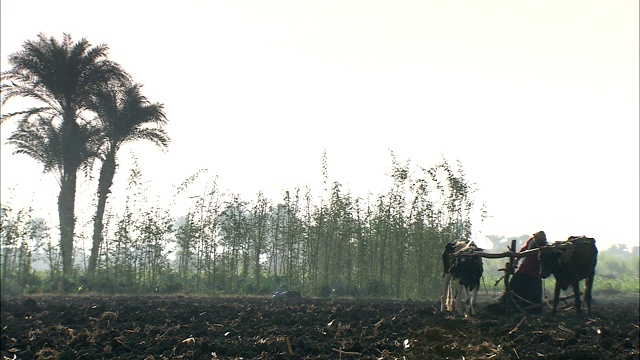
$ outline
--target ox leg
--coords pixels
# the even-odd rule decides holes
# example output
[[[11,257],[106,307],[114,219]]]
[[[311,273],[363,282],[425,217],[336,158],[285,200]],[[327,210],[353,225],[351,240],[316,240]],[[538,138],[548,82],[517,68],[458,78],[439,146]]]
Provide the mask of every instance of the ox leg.
[[[455,297],[456,309],[459,313],[464,313],[464,308],[463,310],[461,299],[462,301],[462,292],[464,291],[464,287],[460,284],[456,284],[456,293]]]
[[[448,306],[450,295],[450,282],[451,274],[445,274],[443,277],[443,281],[441,297],[440,296],[441,306],[441,312],[445,310],[445,309],[449,311]]]
[[[553,308],[552,313],[555,317],[556,313],[559,299],[560,291],[560,286],[556,280],[556,284],[554,292]]]
[[[478,286],[475,286],[471,292],[470,311],[471,314],[474,315],[476,314],[476,306],[477,296],[479,288]]]
[[[462,292],[464,295],[465,305],[464,309],[464,313],[466,314],[470,313],[470,296],[468,287],[464,286],[462,286]]]
[[[586,302],[588,310],[588,315],[591,316],[592,291],[592,290],[594,279],[595,274],[591,274],[586,278],[585,283],[585,288],[584,301]]]
[[[576,309],[576,313],[581,316],[582,310],[582,305],[581,303],[579,283],[577,280],[576,282],[572,283],[571,286],[573,290],[574,294],[575,302],[574,304]]]

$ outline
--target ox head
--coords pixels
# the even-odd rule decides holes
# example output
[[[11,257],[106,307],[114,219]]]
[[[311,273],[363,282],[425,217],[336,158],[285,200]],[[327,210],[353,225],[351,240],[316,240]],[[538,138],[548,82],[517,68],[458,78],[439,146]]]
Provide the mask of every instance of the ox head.
[[[564,243],[562,244],[555,244],[551,246],[545,246],[541,248],[539,255],[541,270],[540,274],[542,278],[547,278],[559,268],[563,264],[567,263],[571,258],[573,251],[572,243]]]

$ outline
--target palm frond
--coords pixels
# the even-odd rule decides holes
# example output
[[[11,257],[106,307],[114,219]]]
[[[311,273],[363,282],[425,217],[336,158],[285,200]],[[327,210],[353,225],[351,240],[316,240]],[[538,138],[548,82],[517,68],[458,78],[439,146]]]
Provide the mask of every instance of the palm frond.
[[[24,118],[30,118],[34,116],[55,117],[57,116],[58,112],[54,110],[49,107],[36,107],[34,108],[30,108],[26,110],[19,111],[13,112],[6,114],[0,115],[0,123],[1,123],[12,118],[20,115]]]
[[[51,119],[39,116],[35,119],[25,117],[20,120],[16,129],[8,138],[7,143],[15,147],[14,154],[24,154],[34,159],[43,165],[43,173],[53,172],[62,173],[62,139],[60,127],[55,125]]]
[[[164,128],[140,128],[138,129],[134,129],[124,142],[134,142],[140,140],[145,140],[150,141],[163,150],[169,147],[170,139]]]

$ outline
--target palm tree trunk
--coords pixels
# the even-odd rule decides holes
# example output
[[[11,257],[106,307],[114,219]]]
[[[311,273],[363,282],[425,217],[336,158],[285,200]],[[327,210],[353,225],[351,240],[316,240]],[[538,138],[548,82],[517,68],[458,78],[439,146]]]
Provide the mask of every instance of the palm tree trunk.
[[[110,152],[103,163],[100,173],[98,185],[98,200],[96,214],[94,220],[94,227],[92,241],[92,246],[89,259],[87,273],[90,278],[93,278],[96,269],[100,246],[103,240],[104,216],[108,194],[110,193],[110,188],[112,185],[116,169],[115,152]]]
[[[70,279],[73,275],[74,271],[74,261],[73,257],[74,243],[75,215],[75,200],[77,181],[77,173],[81,160],[81,150],[84,144],[76,141],[79,127],[75,120],[75,109],[69,106],[64,112],[62,126],[62,158],[63,170],[61,178],[58,205],[60,232],[60,249],[62,258],[63,272],[63,281],[61,290],[66,293],[70,291]]]
[[[58,207],[60,227],[60,246],[62,259],[64,282],[63,291],[68,292],[67,284],[68,280],[73,276],[73,242],[75,222],[74,212],[76,185],[76,175],[75,171],[71,171],[62,179],[58,202]]]

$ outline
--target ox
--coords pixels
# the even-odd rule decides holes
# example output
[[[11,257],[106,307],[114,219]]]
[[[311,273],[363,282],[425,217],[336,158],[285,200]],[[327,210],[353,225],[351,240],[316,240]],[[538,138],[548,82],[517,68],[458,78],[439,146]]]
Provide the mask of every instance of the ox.
[[[442,292],[440,297],[441,305],[441,311],[447,310],[452,311],[454,297],[456,302],[456,308],[462,313],[461,300],[461,294],[464,290],[466,303],[466,312],[475,315],[477,293],[479,289],[480,279],[483,273],[482,257],[476,256],[455,256],[462,254],[469,254],[480,250],[473,241],[459,241],[446,244],[442,257],[444,267]],[[451,286],[451,280],[457,280],[457,287],[454,295]]]
[[[541,272],[541,277],[546,278],[553,274],[556,281],[554,294],[553,313],[555,316],[558,303],[560,289],[565,290],[571,285],[574,293],[576,310],[578,315],[582,313],[579,286],[579,280],[586,279],[584,294],[584,300],[587,304],[588,314],[591,315],[591,311],[592,289],[597,261],[597,250],[594,239],[583,236],[580,237],[570,236],[567,241],[561,242],[557,242],[550,246],[542,247],[540,252]]]

